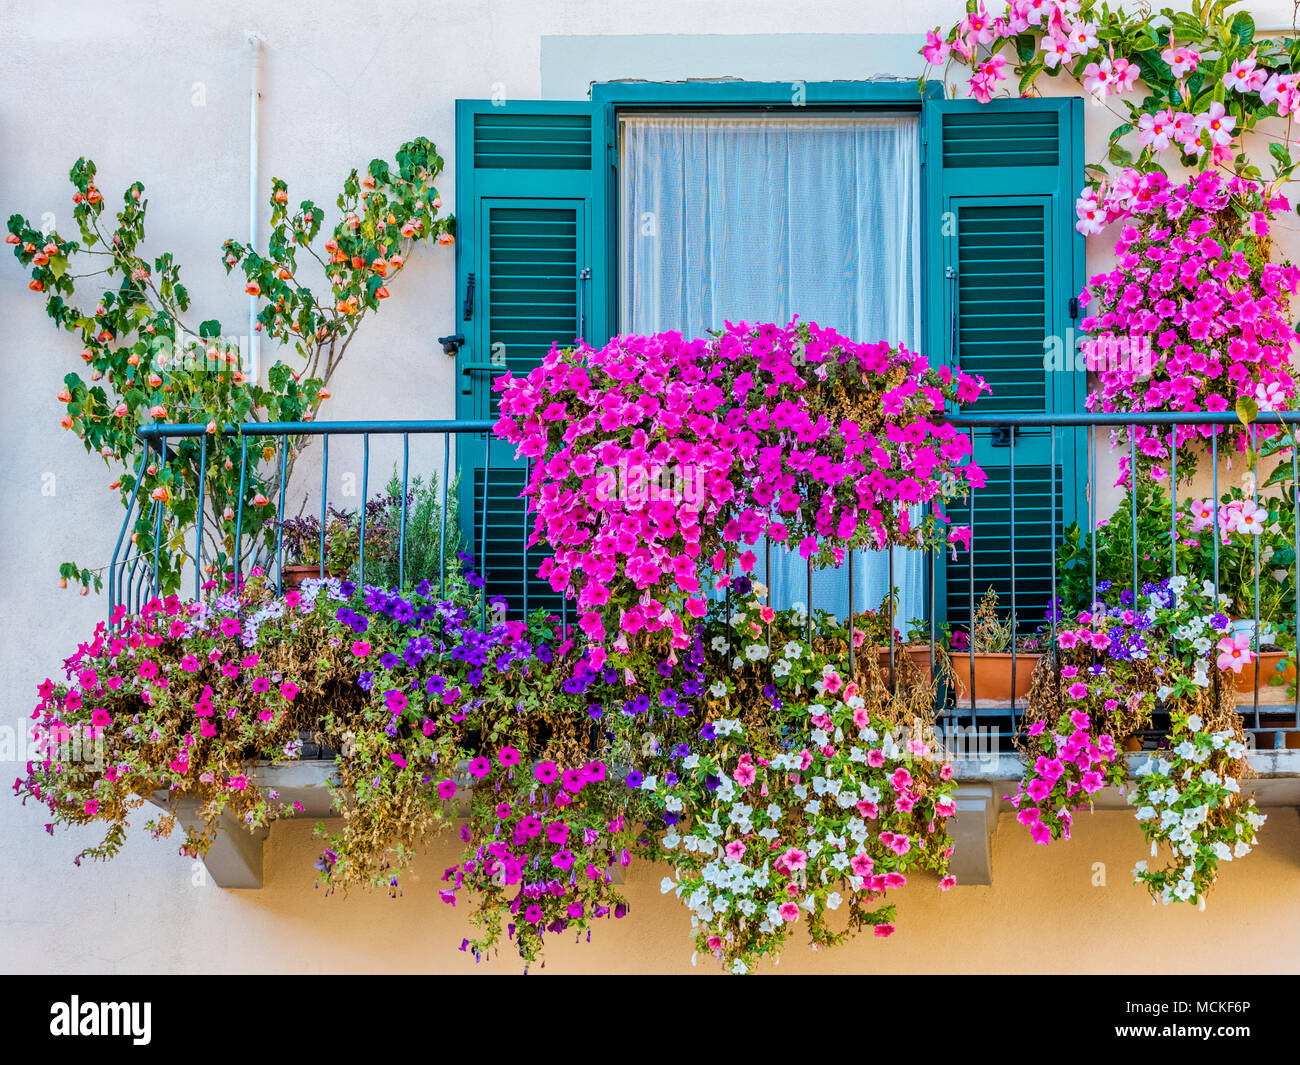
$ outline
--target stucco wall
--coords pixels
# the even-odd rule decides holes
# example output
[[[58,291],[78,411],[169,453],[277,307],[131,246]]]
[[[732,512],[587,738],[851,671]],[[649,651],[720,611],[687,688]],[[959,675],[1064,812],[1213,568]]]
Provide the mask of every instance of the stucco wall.
[[[247,301],[218,261],[221,240],[247,237],[248,33],[264,38],[261,184],[278,175],[298,194],[328,202],[347,171],[421,133],[434,139],[450,163],[440,189],[449,207],[456,201],[451,169],[454,99],[490,95],[498,82],[512,98],[537,98],[598,77],[763,76],[773,80],[872,76],[878,55],[902,49],[901,38],[871,39],[863,35],[912,35],[959,16],[957,1],[824,0],[810,5],[780,0],[572,0],[441,3],[394,0],[376,13],[340,0],[160,5],[153,0],[35,5],[7,0],[0,7],[1,209],[37,218],[51,210],[65,233],[72,231],[67,167],[81,154],[95,158],[110,203],[137,177],[148,186],[150,248],[175,252],[195,300],[195,318],[219,317],[230,334],[245,331]],[[277,825],[267,848],[267,888],[259,893],[223,893],[165,844],[137,835],[109,866],[74,869],[69,862],[85,839],[43,833],[41,811],[0,799],[0,969],[63,971],[474,970],[457,950],[465,914],[436,902],[437,875],[452,857],[448,843],[434,843],[397,901],[381,895],[326,898],[313,888],[310,825]],[[1294,970],[1300,945],[1300,825],[1290,809],[1274,811],[1258,854],[1227,872],[1206,913],[1154,911],[1127,873],[1144,848],[1133,820],[1115,812],[1083,819],[1071,845],[1037,849],[1006,818],[995,842],[995,884],[943,895],[926,883],[902,894],[899,935],[828,954],[790,953],[787,970],[999,971]],[[21,729],[36,686],[103,616],[102,600],[56,589],[55,567],[66,559],[96,566],[106,560],[121,519],[107,470],[58,426],[60,378],[79,364],[73,339],[54,330],[15,260],[0,258],[6,380],[0,392],[0,540],[4,553],[0,728]],[[449,363],[431,341],[453,324],[452,254],[429,248],[416,254],[380,317],[367,325],[334,385],[327,417],[449,418],[454,396]],[[689,971],[685,910],[658,892],[659,873],[634,866],[628,881],[633,917],[598,931],[588,949],[556,945],[551,970]],[[693,35],[676,49],[600,42],[600,36]],[[1289,4],[1252,4],[1261,25],[1290,23]],[[1100,156],[1106,128],[1101,113],[1089,129],[1089,156]],[[842,42],[826,49],[783,35],[811,34]],[[1092,887],[1095,862],[1105,863],[1107,887]],[[593,55],[590,72],[572,69],[586,49]],[[623,54],[628,68],[611,67],[609,56]]]
[[[312,886],[319,845],[307,823],[279,823],[272,831],[266,854],[267,886],[260,891],[221,891],[188,862],[141,838],[110,865],[75,869],[64,865],[74,845],[65,836],[51,842],[32,821],[8,817],[0,855],[0,895],[6,903],[0,969],[55,972],[521,972],[522,964],[510,950],[480,964],[456,948],[471,929],[465,902],[453,910],[437,898],[442,870],[456,861],[455,837],[442,837],[404,874],[402,896],[360,892],[327,897]],[[1012,973],[1293,973],[1300,969],[1300,823],[1294,809],[1273,810],[1255,853],[1226,871],[1203,913],[1188,906],[1153,907],[1144,890],[1131,884],[1129,870],[1143,854],[1143,842],[1129,813],[1111,811],[1080,818],[1074,839],[1045,848],[1032,843],[1027,832],[1004,814],[993,843],[993,886],[956,888],[945,895],[929,877],[898,891],[898,932],[886,941],[865,936],[834,950],[812,953],[798,934],[774,972]],[[627,873],[628,917],[599,922],[588,945],[560,935],[548,948],[547,973],[717,973],[709,957],[692,968],[689,915],[677,898],[659,894],[661,869],[635,862]]]

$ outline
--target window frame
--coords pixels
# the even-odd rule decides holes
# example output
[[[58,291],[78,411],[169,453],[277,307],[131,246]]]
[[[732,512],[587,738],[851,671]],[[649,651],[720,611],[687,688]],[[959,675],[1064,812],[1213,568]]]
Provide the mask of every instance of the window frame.
[[[621,113],[674,110],[691,111],[728,110],[801,112],[810,108],[821,111],[914,111],[920,121],[925,102],[943,98],[943,83],[931,79],[921,87],[916,80],[879,80],[812,82],[694,81],[666,83],[642,82],[601,82],[592,84],[593,132],[603,127],[607,162],[605,170],[603,216],[610,235],[605,245],[605,270],[610,282],[604,294],[612,336],[620,332],[619,308],[622,279],[618,252],[619,214],[619,155],[618,122]],[[921,227],[920,240],[921,322],[928,321],[930,292],[925,282],[930,252],[929,228],[934,224],[926,204],[927,188],[925,122],[918,121],[920,141]],[[802,101],[795,103],[796,92],[802,91]]]

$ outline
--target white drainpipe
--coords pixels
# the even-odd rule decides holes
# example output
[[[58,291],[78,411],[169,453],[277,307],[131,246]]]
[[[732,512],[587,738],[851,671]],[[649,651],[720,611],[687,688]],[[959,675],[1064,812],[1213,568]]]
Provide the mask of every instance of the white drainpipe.
[[[260,37],[251,34],[249,41],[251,49],[249,152],[249,229],[248,244],[252,250],[257,250],[259,237],[259,119],[262,52]],[[260,334],[257,329],[258,297],[250,295],[248,307],[248,337],[249,377],[256,382],[260,377]]]

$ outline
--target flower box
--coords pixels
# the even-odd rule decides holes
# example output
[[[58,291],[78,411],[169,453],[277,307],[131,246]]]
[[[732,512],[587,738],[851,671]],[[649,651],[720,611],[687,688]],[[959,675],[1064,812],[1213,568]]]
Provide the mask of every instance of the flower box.
[[[974,692],[977,705],[994,706],[1010,706],[1014,700],[1016,705],[1023,705],[1029,690],[1032,675],[1041,656],[1037,653],[1015,653],[1014,690],[1012,672],[1013,655],[1009,652],[995,653],[986,652],[974,654],[955,652],[950,655],[957,686],[957,705],[967,707],[971,706],[972,662],[974,667]]]

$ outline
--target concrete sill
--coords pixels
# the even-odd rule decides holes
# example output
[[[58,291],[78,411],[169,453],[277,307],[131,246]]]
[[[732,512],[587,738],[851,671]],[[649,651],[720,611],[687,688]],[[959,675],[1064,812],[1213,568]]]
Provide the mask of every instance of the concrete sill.
[[[1020,758],[1009,752],[955,758],[957,814],[951,826],[954,842],[952,870],[960,885],[986,885],[991,883],[991,840],[997,828],[999,814],[1013,809],[1005,799],[1022,775]],[[337,777],[332,759],[285,763],[255,762],[249,775],[256,785],[279,792],[278,802],[302,804],[299,817],[321,819],[337,818],[328,784]],[[270,830],[264,827],[252,833],[232,819],[224,818],[221,830],[204,860],[209,874],[220,888],[257,889],[263,887],[263,846]],[[1242,782],[1243,794],[1253,795],[1260,807],[1300,806],[1300,750],[1283,749],[1251,751],[1248,760],[1256,775]],[[1125,810],[1131,808],[1119,789],[1107,788],[1094,797],[1095,810]],[[198,800],[182,799],[177,806],[178,821],[187,826],[198,822]],[[468,778],[458,773],[458,792],[451,802],[460,803],[469,798]],[[1127,754],[1131,771],[1156,752],[1148,751]],[[616,882],[622,882],[623,868],[611,867]],[[165,795],[157,794],[151,800],[165,808]]]

